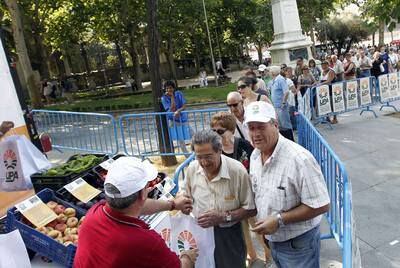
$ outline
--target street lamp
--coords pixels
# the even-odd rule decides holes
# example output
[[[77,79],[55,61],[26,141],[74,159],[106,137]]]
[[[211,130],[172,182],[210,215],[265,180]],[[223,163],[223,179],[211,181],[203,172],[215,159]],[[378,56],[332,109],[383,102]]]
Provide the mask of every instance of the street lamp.
[[[218,81],[216,69],[215,63],[212,46],[210,34],[208,24],[207,14],[205,5],[205,1],[203,0],[202,1],[203,7],[205,19],[207,33],[209,41],[210,51],[212,63],[213,71],[215,79],[216,86],[218,86]]]

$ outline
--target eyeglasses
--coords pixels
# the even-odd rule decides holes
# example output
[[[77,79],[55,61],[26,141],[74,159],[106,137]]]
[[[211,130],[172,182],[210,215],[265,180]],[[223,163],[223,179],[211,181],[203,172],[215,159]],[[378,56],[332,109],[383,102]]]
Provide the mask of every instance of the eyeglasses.
[[[232,104],[227,104],[228,107],[232,108],[232,107],[236,108],[240,103],[240,102]]]
[[[228,130],[226,129],[213,129],[211,130],[217,133],[217,134],[222,135]]]
[[[240,85],[236,88],[239,90],[240,90],[244,89],[248,86],[244,84]]]

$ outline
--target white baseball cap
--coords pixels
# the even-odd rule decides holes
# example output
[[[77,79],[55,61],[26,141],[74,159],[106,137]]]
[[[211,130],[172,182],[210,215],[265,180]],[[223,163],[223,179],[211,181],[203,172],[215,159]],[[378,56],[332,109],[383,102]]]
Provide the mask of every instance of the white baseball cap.
[[[257,101],[249,104],[245,109],[244,119],[244,123],[247,124],[250,122],[260,122],[267,123],[272,119],[276,119],[276,113],[274,108],[271,104],[264,101]]]
[[[267,68],[267,66],[263,64],[260,64],[258,67],[258,71],[265,71]]]
[[[120,157],[111,164],[106,177],[104,184],[111,184],[118,189],[120,193],[116,194],[107,192],[107,188],[105,186],[105,193],[108,197],[115,198],[123,198],[131,195],[141,190],[145,187],[148,182],[153,180],[157,177],[158,173],[157,169],[153,165],[147,161],[143,161],[143,163],[140,159],[133,157]]]

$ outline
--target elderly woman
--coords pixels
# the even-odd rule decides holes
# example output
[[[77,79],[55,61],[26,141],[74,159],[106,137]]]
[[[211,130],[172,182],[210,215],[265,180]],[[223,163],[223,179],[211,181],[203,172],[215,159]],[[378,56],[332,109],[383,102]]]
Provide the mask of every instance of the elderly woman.
[[[238,79],[237,88],[238,91],[241,95],[243,99],[243,103],[244,107],[245,107],[252,102],[257,101],[263,101],[270,102],[267,96],[254,92],[256,84],[258,82],[256,78],[250,77],[245,76]]]
[[[218,112],[212,116],[210,125],[212,130],[218,134],[222,139],[222,154],[239,161],[249,172],[250,162],[250,156],[254,148],[247,140],[240,138],[234,137],[234,133],[236,128],[236,121],[235,117],[231,113],[225,112]],[[242,225],[244,234],[245,241],[250,263],[251,263],[257,260],[257,254],[252,241],[249,230],[249,223],[254,226],[254,219],[252,218],[248,221],[246,220],[242,221]],[[268,248],[264,248],[266,260],[270,259],[270,253]],[[262,237],[259,237],[260,241],[263,242]],[[265,243],[260,243],[263,245]]]
[[[344,79],[347,80],[351,80],[356,79],[356,66],[354,62],[352,60],[352,54],[350,53],[346,53],[345,58],[346,60],[344,64]]]

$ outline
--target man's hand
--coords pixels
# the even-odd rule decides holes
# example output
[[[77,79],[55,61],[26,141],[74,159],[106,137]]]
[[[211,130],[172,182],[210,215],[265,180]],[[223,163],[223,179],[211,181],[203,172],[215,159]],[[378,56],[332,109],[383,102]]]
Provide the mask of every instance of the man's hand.
[[[191,212],[193,208],[192,205],[192,199],[187,196],[188,195],[180,194],[182,195],[177,195],[175,199],[174,200],[175,204],[175,208],[183,213],[187,215]]]
[[[8,131],[14,127],[14,123],[10,121],[3,121],[0,126],[0,132],[4,133],[3,134],[3,135],[7,133]]]
[[[194,265],[197,259],[198,255],[198,249],[192,249],[188,250],[185,250],[181,252],[180,256],[181,260],[183,258],[188,258],[193,264]]]
[[[207,228],[218,225],[224,222],[224,214],[215,210],[209,210],[202,214],[198,217],[198,225],[203,228]]]
[[[279,226],[278,218],[275,216],[268,216],[266,219],[256,222],[255,225],[251,230],[252,231],[262,235],[269,235],[273,234],[278,230]]]

